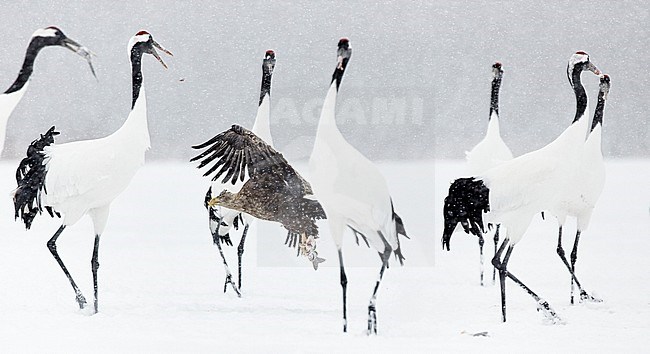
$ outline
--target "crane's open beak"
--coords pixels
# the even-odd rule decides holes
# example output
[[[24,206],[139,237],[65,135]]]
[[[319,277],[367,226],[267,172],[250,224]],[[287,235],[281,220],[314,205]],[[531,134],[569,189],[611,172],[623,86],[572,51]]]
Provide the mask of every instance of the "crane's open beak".
[[[340,54],[337,58],[338,66],[337,64],[337,69],[342,69],[343,67],[343,56],[340,56]]]
[[[587,69],[595,74],[600,76],[601,75],[601,71],[591,62],[588,62],[587,65]]]
[[[337,62],[338,62],[337,69],[340,70],[345,70],[347,63],[351,56],[351,49],[349,46],[346,48],[340,48],[338,49]]]
[[[160,44],[155,41],[153,41],[153,45],[154,47],[171,56],[173,56],[173,54],[169,51],[161,46]],[[152,49],[152,53],[151,53],[163,66],[163,67],[167,69],[168,68],[167,66],[158,54],[155,49]]]
[[[64,47],[69,49],[84,58],[88,63],[93,76],[97,79],[96,73],[93,66],[92,61],[92,55],[96,55],[86,47],[83,46],[72,39],[65,37],[62,42]]]

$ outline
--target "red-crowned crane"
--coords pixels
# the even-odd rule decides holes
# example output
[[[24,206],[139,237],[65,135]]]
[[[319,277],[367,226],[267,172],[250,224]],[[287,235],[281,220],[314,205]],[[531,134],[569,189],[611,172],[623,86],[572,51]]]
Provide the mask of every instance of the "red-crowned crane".
[[[236,179],[225,178],[221,180],[214,179],[205,196],[204,203],[209,215],[209,227],[214,243],[218,248],[225,268],[226,276],[224,287],[224,293],[229,283],[237,295],[241,298],[242,274],[242,258],[244,251],[244,246],[249,227],[253,220],[249,214],[227,208],[221,205],[208,206],[208,201],[226,191],[237,193],[249,177],[245,174],[243,179]],[[271,147],[273,147],[270,125],[270,97],[272,77],[276,62],[276,53],[272,50],[266,50],[262,65],[262,77],[258,108],[252,132]],[[232,241],[230,235],[232,229],[238,229],[243,227],[240,241],[237,248],[238,260],[238,285],[232,279],[232,274],[226,260],[220,243],[232,246]],[[203,168],[212,159],[206,159],[201,162],[197,168]],[[196,162],[200,155],[190,160]],[[209,170],[203,176],[210,174],[213,170]],[[194,148],[199,148],[204,145],[200,145]]]
[[[386,181],[376,166],[349,143],[345,139],[337,127],[335,117],[336,100],[343,75],[351,56],[351,48],[348,38],[341,38],[338,44],[337,62],[322,109],[314,145],[309,161],[310,177],[315,194],[326,213],[331,234],[338,251],[340,267],[340,281],[343,293],[343,332],[347,331],[346,295],[347,289],[347,278],[344,267],[342,249],[343,235],[346,228],[350,228],[356,237],[360,237],[379,252],[381,259],[381,269],[368,306],[368,334],[377,334],[376,297],[384,272],[388,265],[389,258],[393,253],[402,264],[404,259],[401,250],[399,236],[407,236],[401,219],[395,212]]]
[[[492,75],[490,105],[489,120],[487,130],[483,139],[470,151],[466,155],[469,171],[473,175],[481,173],[505,161],[513,159],[513,154],[503,140],[500,133],[499,116],[499,92],[503,75],[502,63],[497,62],[492,65]],[[483,249],[484,239],[482,235],[478,237],[479,241],[480,257],[480,284],[484,286],[484,260]],[[496,225],[494,236],[494,246],[496,254],[498,245],[500,225]],[[496,269],[493,267],[493,284],[495,280]]]
[[[107,222],[111,203],[129,184],[132,178],[145,161],[145,152],[150,148],[150,142],[147,119],[146,98],[141,67],[143,54],[151,54],[166,68],[165,64],[156,52],[155,47],[170,55],[171,53],[158,44],[148,32],[140,31],[129,40],[128,47],[132,76],[132,93],[131,110],[122,127],[112,134],[103,138],[78,141],[62,144],[53,144],[54,136],[58,134],[53,127],[29,146],[26,157],[21,161],[16,174],[18,186],[14,193],[15,214],[16,218],[20,217],[28,230],[36,215],[41,213],[44,207],[52,215],[63,215],[63,223],[47,243],[49,249],[68,279],[76,295],[76,300],[81,310],[86,307],[86,300],[59,256],[57,250],[56,241],[67,226],[75,224],[82,216],[88,214],[93,221],[95,239],[91,264],[93,273],[94,293],[93,313],[98,312],[98,293],[97,280],[99,241]]]

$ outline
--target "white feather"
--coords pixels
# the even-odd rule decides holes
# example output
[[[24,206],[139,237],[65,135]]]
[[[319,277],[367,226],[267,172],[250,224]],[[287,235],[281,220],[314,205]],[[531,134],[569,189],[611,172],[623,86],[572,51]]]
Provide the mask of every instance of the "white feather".
[[[64,225],[71,225],[77,222],[84,214],[96,209],[107,207],[128,185],[138,169],[144,164],[145,152],[150,146],[146,109],[146,96],[143,85],[136,103],[122,127],[112,134],[104,138],[52,145],[45,148],[47,172],[45,184],[46,192],[45,204],[64,214]],[[95,224],[96,233],[101,234],[103,228]]]
[[[7,94],[0,94],[0,155],[4,148],[5,141],[6,137],[6,129],[9,117],[13,111],[24,95],[28,85],[27,81],[24,86],[20,90]]]
[[[560,202],[564,191],[570,189],[578,175],[587,124],[587,119],[583,116],[569,127],[556,139],[541,149],[528,153],[501,164],[487,171],[479,176],[490,190],[489,200],[490,204],[490,211],[485,217],[486,221],[494,224],[501,223],[507,230],[507,236],[512,244],[516,244],[522,237],[534,215],[544,210],[555,210]]]
[[[466,153],[469,171],[472,176],[483,172],[505,161],[511,160],[514,156],[501,137],[499,125],[499,118],[497,113],[493,112],[489,121],[485,137],[469,152]]]
[[[578,229],[582,231],[588,227],[593,209],[603,190],[606,177],[605,169],[601,147],[601,142],[602,126],[598,125],[593,130],[588,137],[584,146],[581,167],[582,176],[581,181],[578,186],[579,195],[579,199],[582,203],[571,213],[577,217],[578,223]]]
[[[395,225],[392,219],[391,199],[385,179],[375,165],[345,140],[336,126],[335,111],[337,89],[334,81],[328,91],[322,110],[314,146],[309,162],[312,185],[315,195],[325,210],[330,226],[332,230],[342,230],[346,224],[354,227],[365,235],[374,247],[380,252],[384,252],[384,245],[376,232],[380,231],[393,249],[398,248]],[[336,245],[340,248],[343,236],[337,232],[332,232]]]
[[[58,31],[52,28],[40,28],[42,29],[37,29],[32,35],[32,37],[55,37],[57,32]]]

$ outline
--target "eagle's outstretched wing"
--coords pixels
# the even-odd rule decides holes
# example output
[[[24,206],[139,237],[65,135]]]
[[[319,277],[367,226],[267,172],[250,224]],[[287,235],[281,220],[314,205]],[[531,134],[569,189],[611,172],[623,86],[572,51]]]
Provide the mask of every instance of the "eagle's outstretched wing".
[[[229,129],[219,134],[204,143],[191,147],[195,149],[207,149],[189,161],[200,161],[198,168],[202,168],[212,164],[204,174],[204,176],[212,175],[212,180],[215,181],[225,174],[221,182],[226,184],[228,180],[234,184],[239,179],[244,182],[247,169],[250,176],[268,173],[279,174],[292,192],[298,195],[312,194],[312,189],[308,182],[301,177],[286,160],[283,155],[275,150],[252,132],[238,125],[234,125]]]

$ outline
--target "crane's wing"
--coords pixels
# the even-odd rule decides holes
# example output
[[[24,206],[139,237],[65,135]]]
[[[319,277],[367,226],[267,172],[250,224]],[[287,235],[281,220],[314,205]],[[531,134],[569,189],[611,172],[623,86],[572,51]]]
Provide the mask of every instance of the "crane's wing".
[[[221,133],[202,144],[193,146],[194,149],[207,149],[189,161],[200,161],[198,168],[202,168],[212,164],[204,174],[205,177],[213,174],[212,180],[215,181],[225,174],[221,182],[226,184],[228,180],[234,184],[238,178],[243,181],[248,170],[249,176],[271,173],[280,175],[287,186],[294,194],[312,194],[312,189],[308,182],[293,169],[284,157],[252,132],[238,125],[233,125],[230,129]]]
[[[98,139],[86,140],[48,146],[44,150],[46,155],[48,171],[45,185],[48,204],[55,206],[75,201],[75,205],[86,205],[91,207],[112,201],[118,195],[124,190],[135,173],[144,163],[144,152],[134,152],[127,157],[116,151],[114,140],[110,136]]]

